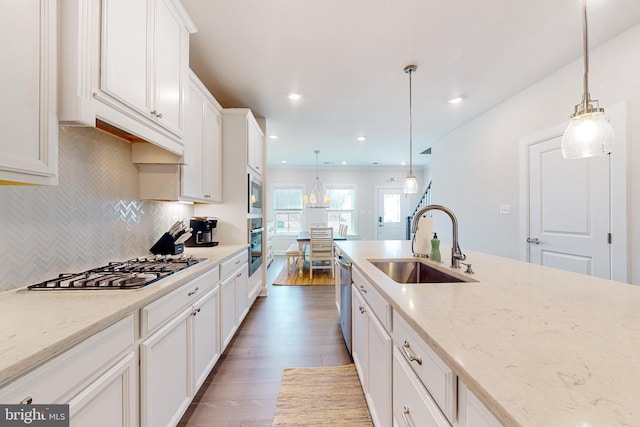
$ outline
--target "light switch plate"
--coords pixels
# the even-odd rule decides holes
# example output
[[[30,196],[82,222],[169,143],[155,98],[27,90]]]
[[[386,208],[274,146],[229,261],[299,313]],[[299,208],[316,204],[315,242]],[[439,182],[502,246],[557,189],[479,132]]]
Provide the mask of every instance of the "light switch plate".
[[[499,207],[500,216],[501,215],[510,215],[511,213],[511,205],[509,204],[501,204]]]

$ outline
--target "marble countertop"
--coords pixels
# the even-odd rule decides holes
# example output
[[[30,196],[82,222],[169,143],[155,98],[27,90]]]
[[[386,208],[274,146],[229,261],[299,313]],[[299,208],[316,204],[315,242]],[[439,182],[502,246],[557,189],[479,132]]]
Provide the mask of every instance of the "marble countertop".
[[[476,273],[470,277],[477,281],[469,283],[423,284],[402,285],[394,282],[367,260],[378,258],[407,258],[411,256],[410,241],[348,241],[336,243],[342,251],[403,316],[505,426],[563,427],[640,426],[640,287],[480,253],[463,250]],[[449,248],[442,248],[443,262],[437,266],[449,271]]]
[[[185,253],[189,255],[193,254],[206,260],[141,289],[123,290],[49,291],[29,291],[23,288],[0,293],[0,309],[2,326],[0,330],[0,386],[20,376],[151,302],[193,279],[248,246],[246,245],[221,245],[209,248],[186,248]]]

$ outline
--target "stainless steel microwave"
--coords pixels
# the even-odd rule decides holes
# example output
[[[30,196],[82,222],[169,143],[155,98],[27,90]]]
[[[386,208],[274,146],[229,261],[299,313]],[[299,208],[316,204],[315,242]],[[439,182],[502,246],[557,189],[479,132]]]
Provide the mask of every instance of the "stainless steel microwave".
[[[263,204],[262,195],[262,182],[259,177],[252,174],[248,174],[248,213],[262,215]]]

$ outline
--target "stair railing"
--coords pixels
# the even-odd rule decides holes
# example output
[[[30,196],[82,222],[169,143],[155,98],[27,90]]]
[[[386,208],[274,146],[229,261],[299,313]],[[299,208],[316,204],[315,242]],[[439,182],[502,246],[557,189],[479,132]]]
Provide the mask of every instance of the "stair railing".
[[[431,204],[431,190],[432,182],[429,183],[412,214],[407,217],[406,228],[406,239],[411,241],[411,225],[414,217],[419,210],[428,205]]]

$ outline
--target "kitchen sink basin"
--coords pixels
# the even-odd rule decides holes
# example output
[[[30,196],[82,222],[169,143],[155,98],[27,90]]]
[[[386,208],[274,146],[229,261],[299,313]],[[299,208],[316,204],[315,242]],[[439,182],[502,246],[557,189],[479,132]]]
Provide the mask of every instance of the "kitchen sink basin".
[[[384,273],[395,282],[404,284],[421,283],[444,283],[467,282],[476,281],[469,278],[462,278],[456,275],[449,274],[431,266],[428,264],[419,260],[404,260],[369,260],[372,264]]]

